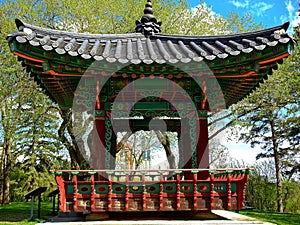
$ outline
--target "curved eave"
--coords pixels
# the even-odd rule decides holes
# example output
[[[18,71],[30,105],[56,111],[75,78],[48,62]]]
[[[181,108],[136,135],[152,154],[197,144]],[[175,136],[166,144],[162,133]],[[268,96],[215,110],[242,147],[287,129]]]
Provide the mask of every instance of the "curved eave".
[[[145,37],[144,35],[136,33],[128,34],[82,34],[42,28],[23,23],[19,20],[15,20],[19,31],[7,37],[12,53],[16,54],[50,97],[62,107],[70,107],[78,81],[90,64],[94,62],[101,62],[103,73],[108,72],[112,64],[118,64],[121,68],[131,65],[138,66],[163,68],[169,65],[176,67],[179,63],[187,68],[203,62],[210,68],[222,89],[227,107],[237,102],[248,95],[277,67],[277,63],[281,63],[283,58],[287,57],[294,41],[286,32],[288,23],[268,29],[241,34],[214,36],[190,36],[159,34]],[[140,71],[145,74],[149,72]]]
[[[89,59],[111,63],[130,64],[138,64],[142,63],[149,64],[156,63],[160,64],[169,63],[167,64],[198,62],[203,61],[212,61],[216,59],[225,59],[230,57],[262,50],[266,48],[288,43],[292,42],[292,38],[286,33],[288,23],[268,29],[247,33],[231,35],[205,36],[187,36],[179,35],[157,34],[146,37],[140,33],[122,34],[86,34],[69,32],[43,28],[23,23],[19,20],[15,20],[19,31],[8,36],[8,42],[15,40],[19,43],[28,43],[32,46],[41,48],[46,52],[55,52],[60,55],[68,54],[69,56],[80,57],[85,60]]]

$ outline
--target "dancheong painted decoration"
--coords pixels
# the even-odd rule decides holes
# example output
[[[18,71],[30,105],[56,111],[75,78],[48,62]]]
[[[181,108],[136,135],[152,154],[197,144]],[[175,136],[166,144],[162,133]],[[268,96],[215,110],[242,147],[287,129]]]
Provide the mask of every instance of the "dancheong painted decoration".
[[[47,29],[27,24],[16,19],[17,32],[10,34],[7,38],[11,50],[17,57],[54,102],[62,108],[81,107],[88,110],[91,106],[95,116],[95,141],[92,151],[93,156],[89,159],[92,170],[84,171],[66,170],[54,171],[59,190],[60,210],[64,212],[87,212],[134,211],[138,212],[151,211],[209,211],[215,209],[242,210],[245,194],[245,187],[251,169],[223,170],[209,169],[207,112],[227,108],[249,95],[286,58],[293,47],[293,39],[286,33],[289,23],[267,29],[247,33],[217,36],[186,36],[165,34],[161,33],[161,22],[157,21],[153,14],[151,2],[148,0],[141,20],[136,22],[136,33],[124,34],[86,34]],[[116,170],[116,132],[128,131],[149,130],[149,122],[154,119],[165,121],[166,130],[179,133],[179,162],[178,169],[153,170]]]

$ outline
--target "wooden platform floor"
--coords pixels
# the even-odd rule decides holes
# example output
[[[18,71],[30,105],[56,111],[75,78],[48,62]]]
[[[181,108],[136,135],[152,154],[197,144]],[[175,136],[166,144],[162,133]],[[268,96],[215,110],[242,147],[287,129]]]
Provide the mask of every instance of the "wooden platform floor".
[[[169,218],[169,214],[168,216],[163,218],[162,215],[157,214],[155,218],[134,218],[132,217],[131,219],[127,216],[132,216],[134,215],[123,215],[123,219],[116,215],[115,218],[106,218],[106,220],[100,219],[101,216],[97,218],[95,216],[86,218],[88,219],[99,220],[97,221],[83,221],[82,218],[76,217],[55,217],[50,221],[45,223],[41,223],[38,225],[66,225],[64,224],[73,225],[124,225],[157,225],[206,225],[204,224],[213,225],[236,225],[240,224],[243,225],[256,224],[273,225],[272,223],[264,222],[236,213],[222,210],[214,210],[210,213],[202,213],[189,217],[185,214],[182,219],[178,219],[180,211],[174,218]],[[73,221],[78,220],[80,221]]]

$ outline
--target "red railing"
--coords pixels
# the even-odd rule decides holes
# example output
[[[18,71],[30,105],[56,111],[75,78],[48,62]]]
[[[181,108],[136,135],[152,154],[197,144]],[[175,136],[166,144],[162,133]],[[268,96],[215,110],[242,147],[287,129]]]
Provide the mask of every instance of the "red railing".
[[[239,210],[243,208],[243,204],[245,197],[245,188],[251,169],[219,169],[215,170],[195,169],[167,170],[128,170],[124,171],[118,170],[58,170],[54,171],[60,194],[60,210],[64,212],[96,212],[119,211],[154,211],[187,210],[211,210],[216,209]]]

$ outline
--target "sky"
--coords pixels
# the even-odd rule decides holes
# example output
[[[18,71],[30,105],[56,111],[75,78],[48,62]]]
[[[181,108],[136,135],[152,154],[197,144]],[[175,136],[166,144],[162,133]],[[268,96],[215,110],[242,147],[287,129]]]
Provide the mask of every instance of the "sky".
[[[267,27],[271,27],[275,26],[280,25],[288,21],[290,22],[290,26],[288,32],[292,34],[292,27],[293,27],[300,23],[300,18],[297,14],[299,0],[231,0],[204,0],[205,4],[212,7],[212,11],[225,17],[227,17],[228,13],[233,11],[237,11],[241,16],[247,12],[251,13],[257,22],[261,22]],[[230,140],[227,139],[228,133],[224,132],[219,135],[220,142],[227,147],[231,156],[232,157],[241,160],[250,165],[252,165],[257,161],[255,156],[261,152],[259,145],[251,148],[250,144],[246,144],[242,142],[238,142],[236,139]],[[200,0],[187,0],[191,7],[196,7],[200,2]]]
[[[227,18],[228,12],[237,11],[241,15],[245,14],[246,12],[250,12],[254,17],[257,22],[261,22],[267,26],[265,27],[270,27],[280,25],[290,20],[291,26],[290,24],[289,32],[293,31],[292,30],[292,25],[294,26],[300,23],[300,19],[297,15],[298,6],[299,0],[238,0],[204,0],[207,6],[211,6],[213,11],[218,14],[220,14]],[[191,7],[197,6],[200,2],[200,0],[187,0]]]

